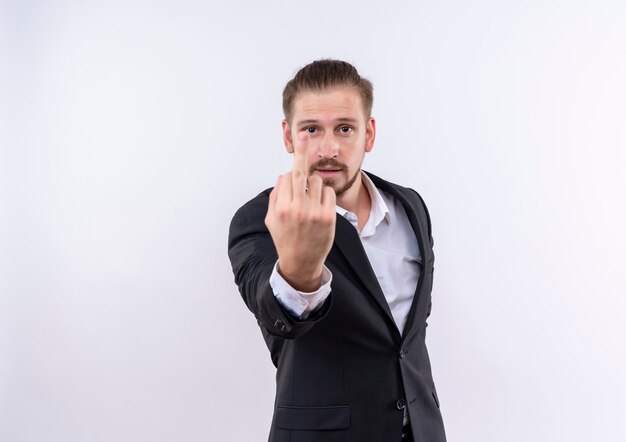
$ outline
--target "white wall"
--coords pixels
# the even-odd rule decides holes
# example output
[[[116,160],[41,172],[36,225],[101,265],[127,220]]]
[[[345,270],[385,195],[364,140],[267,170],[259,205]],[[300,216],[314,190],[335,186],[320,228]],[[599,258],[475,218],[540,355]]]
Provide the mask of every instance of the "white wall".
[[[283,150],[280,131],[282,87],[298,68],[319,57],[340,57],[352,62],[374,82],[379,133],[375,150],[367,157],[365,169],[420,191],[429,205],[434,225],[436,268],[428,343],[450,442],[626,441],[625,265],[626,261],[626,131],[626,3],[621,0],[449,1],[398,2],[384,6],[382,1],[253,2],[153,1],[11,1],[0,2],[0,204],[0,440],[13,442],[152,441],[261,441],[267,438],[273,400],[274,371],[255,321],[237,294],[226,253],[227,228],[233,212],[290,167],[290,158]]]

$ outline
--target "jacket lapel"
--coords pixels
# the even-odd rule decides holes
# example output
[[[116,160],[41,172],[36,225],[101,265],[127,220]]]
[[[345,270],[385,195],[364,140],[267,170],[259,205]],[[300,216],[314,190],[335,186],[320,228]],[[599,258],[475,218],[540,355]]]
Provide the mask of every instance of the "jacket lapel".
[[[392,315],[388,304],[368,258],[362,244],[357,231],[351,223],[342,216],[337,214],[335,238],[335,244],[369,293],[373,298],[387,317],[396,330],[395,322]]]
[[[418,300],[428,261],[430,258],[429,252],[426,250],[424,240],[428,236],[427,231],[427,226],[421,226],[418,220],[416,212],[417,209],[409,199],[392,184],[368,172],[364,172],[370,177],[377,188],[386,192],[394,196],[397,200],[401,202],[406,212],[414,234],[417,240],[423,265],[421,269],[420,274],[415,290],[414,295],[404,328],[401,334],[404,338],[411,329],[414,321]],[[381,293],[383,300],[389,311],[389,308],[381,288],[377,283],[378,289]]]
[[[386,187],[380,185],[380,188],[393,194],[403,205],[417,240],[422,262],[422,266],[417,284],[415,290],[411,306],[409,310],[402,335],[403,339],[407,335],[413,325],[422,284],[426,270],[427,264],[429,257],[424,246],[424,236],[416,214],[416,209],[406,197],[402,193],[398,192],[391,186]],[[380,183],[373,180],[378,188]]]

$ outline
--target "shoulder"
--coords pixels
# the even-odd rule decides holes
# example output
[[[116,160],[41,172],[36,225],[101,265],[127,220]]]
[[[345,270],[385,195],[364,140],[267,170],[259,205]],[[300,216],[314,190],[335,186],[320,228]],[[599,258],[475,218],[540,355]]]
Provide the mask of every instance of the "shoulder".
[[[232,223],[245,223],[251,220],[249,218],[257,218],[260,212],[264,215],[267,211],[269,200],[269,195],[272,189],[273,188],[268,188],[260,193],[256,196],[248,201],[239,208],[235,213],[232,220]]]
[[[427,222],[429,236],[432,234],[431,220],[429,212],[425,202],[421,195],[413,188],[403,186],[383,179],[369,172],[365,171],[365,172],[375,185],[379,189],[390,194],[396,198],[398,198],[410,206],[416,214]]]
[[[420,194],[415,189],[398,184],[379,177],[368,171],[364,171],[373,182],[377,188],[396,197],[400,196],[406,199],[412,203],[418,202],[421,205],[425,205],[424,201]]]
[[[265,225],[265,218],[267,211],[269,200],[269,195],[272,189],[272,187],[263,191],[240,207],[235,213],[231,221],[229,228],[229,245],[236,241],[249,235],[259,234],[263,234],[267,233],[267,229]]]

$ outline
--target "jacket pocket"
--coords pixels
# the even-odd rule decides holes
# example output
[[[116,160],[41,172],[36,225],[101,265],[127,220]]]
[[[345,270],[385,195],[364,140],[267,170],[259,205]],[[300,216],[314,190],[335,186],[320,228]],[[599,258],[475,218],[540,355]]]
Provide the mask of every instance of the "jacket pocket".
[[[277,428],[289,430],[338,430],[350,428],[350,406],[346,405],[336,406],[327,406],[305,407],[282,405],[278,405],[276,410],[275,419]]]

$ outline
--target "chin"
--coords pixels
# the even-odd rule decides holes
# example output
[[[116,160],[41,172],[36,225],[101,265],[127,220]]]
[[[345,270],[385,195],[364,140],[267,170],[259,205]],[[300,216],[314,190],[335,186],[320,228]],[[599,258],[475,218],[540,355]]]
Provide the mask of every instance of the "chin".
[[[336,180],[333,178],[323,178],[322,181],[323,185],[326,186],[332,187],[336,192],[338,187],[340,187]]]
[[[341,195],[352,187],[360,173],[360,168],[350,179],[347,171],[343,171],[340,176],[329,178],[330,177],[322,178],[322,182],[324,186],[327,186],[332,188],[337,196]]]
[[[350,179],[352,180],[347,180],[340,183],[335,183],[334,185],[330,184],[329,184],[333,189],[335,192],[336,196],[340,196],[352,187],[355,181],[355,179]]]

